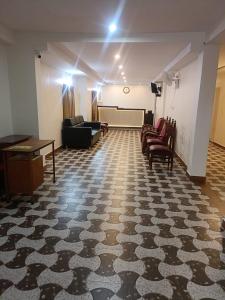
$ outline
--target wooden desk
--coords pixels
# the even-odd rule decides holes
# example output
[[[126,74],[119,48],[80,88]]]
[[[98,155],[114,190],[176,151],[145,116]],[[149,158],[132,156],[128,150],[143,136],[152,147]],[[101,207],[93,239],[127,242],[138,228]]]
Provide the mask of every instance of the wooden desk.
[[[11,145],[17,144],[18,143],[23,142],[31,138],[31,136],[27,135],[8,135],[10,136],[6,136],[2,138],[0,138],[0,149],[7,147]]]
[[[35,152],[36,152],[50,145],[52,145],[52,161],[53,171],[51,172],[44,172],[49,174],[53,174],[53,182],[55,182],[55,155],[54,144],[54,140],[45,140],[32,139],[25,141],[9,147],[2,149],[2,150],[4,154],[4,167],[7,174],[8,169],[9,159],[12,155],[24,155],[31,158],[35,156]],[[6,187],[6,192],[9,192],[8,177],[6,173],[5,179],[6,177],[6,183],[5,181]]]

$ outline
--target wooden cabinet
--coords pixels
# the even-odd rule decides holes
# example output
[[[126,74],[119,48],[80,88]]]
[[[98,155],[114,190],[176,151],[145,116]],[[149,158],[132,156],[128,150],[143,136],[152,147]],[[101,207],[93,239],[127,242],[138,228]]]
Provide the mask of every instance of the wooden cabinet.
[[[9,193],[15,194],[20,193],[31,195],[36,188],[42,184],[44,179],[43,160],[42,156],[38,155],[31,156],[27,155],[14,155],[9,158],[7,163],[8,181],[8,189]]]
[[[32,196],[34,191],[43,183],[44,177],[43,158],[39,155],[39,151],[44,148],[50,145],[52,146],[52,171],[48,171],[44,173],[53,174],[53,182],[55,183],[56,178],[55,173],[55,159],[54,140],[48,140],[30,139],[28,140],[9,147],[2,149],[3,155],[5,178],[5,184],[6,190],[5,195],[10,197],[10,194],[24,194]]]

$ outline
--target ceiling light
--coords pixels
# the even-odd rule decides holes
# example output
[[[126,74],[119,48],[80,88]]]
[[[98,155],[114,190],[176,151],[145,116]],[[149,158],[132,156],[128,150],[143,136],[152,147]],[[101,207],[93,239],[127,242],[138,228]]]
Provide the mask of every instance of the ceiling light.
[[[64,71],[70,75],[78,75],[85,76],[86,74],[80,70],[78,69],[68,69]]]
[[[125,76],[125,72],[121,72],[122,77],[124,74]]]
[[[116,31],[117,29],[117,27],[115,23],[111,23],[109,26],[109,31],[112,33]]]
[[[116,60],[120,59],[120,55],[118,54],[117,54],[114,56]]]
[[[119,67],[117,68],[122,69],[123,67],[123,65],[119,65]]]
[[[73,84],[72,78],[68,76],[64,77],[63,77],[56,80],[57,83],[61,85],[72,86]]]

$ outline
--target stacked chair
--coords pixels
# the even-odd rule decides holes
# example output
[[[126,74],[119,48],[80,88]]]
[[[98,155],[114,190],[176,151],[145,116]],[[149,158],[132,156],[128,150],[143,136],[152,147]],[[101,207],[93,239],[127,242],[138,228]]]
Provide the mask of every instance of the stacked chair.
[[[162,121],[163,125],[159,133],[155,130],[146,130],[142,135],[142,152],[148,156],[150,169],[152,169],[152,162],[160,162],[167,163],[169,169],[172,171],[173,167],[173,160],[175,151],[176,129],[176,121],[168,117]],[[161,117],[157,123],[161,120]]]
[[[142,151],[144,155],[147,145],[147,138],[152,137],[156,137],[160,135],[162,129],[165,122],[165,119],[163,118],[159,118],[159,120],[157,122],[155,127],[154,127],[151,125],[145,124],[147,125],[143,125],[141,132],[141,135]]]

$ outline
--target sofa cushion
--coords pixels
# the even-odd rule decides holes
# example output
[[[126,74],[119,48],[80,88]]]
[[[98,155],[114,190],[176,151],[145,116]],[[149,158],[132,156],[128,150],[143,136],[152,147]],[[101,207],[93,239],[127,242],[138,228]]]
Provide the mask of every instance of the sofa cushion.
[[[73,119],[73,126],[79,124],[80,123],[80,119],[79,116],[75,116]]]
[[[64,119],[63,124],[63,126],[67,127],[70,126],[76,126],[74,125],[78,124],[78,119],[77,121],[76,117],[72,117],[74,118],[68,118]]]
[[[80,123],[84,122],[84,119],[82,115],[78,115],[80,116],[76,116],[76,117],[78,121],[78,123]]]
[[[93,136],[99,132],[99,130],[92,129],[92,136]]]
[[[164,145],[165,143],[159,138],[151,138],[147,139],[147,142],[148,146],[155,145]]]
[[[150,152],[159,153],[163,153],[168,154],[166,153],[171,153],[171,151],[168,146],[162,145],[153,145],[149,147]]]

